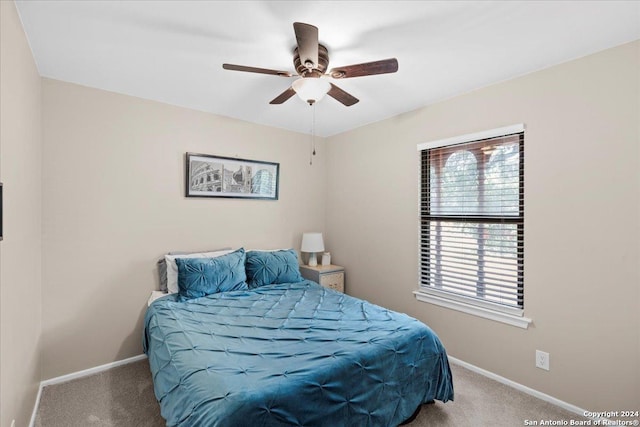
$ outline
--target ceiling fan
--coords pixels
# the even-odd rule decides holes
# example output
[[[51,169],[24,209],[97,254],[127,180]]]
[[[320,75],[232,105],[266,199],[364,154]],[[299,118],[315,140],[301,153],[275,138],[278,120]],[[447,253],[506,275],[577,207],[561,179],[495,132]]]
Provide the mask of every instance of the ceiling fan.
[[[398,63],[396,57],[372,62],[357,64],[334,68],[325,75],[329,62],[328,49],[319,43],[318,28],[309,24],[297,22],[293,24],[297,42],[294,52],[293,64],[299,77],[289,88],[272,100],[269,104],[282,104],[297,93],[303,100],[312,105],[327,94],[347,107],[355,104],[360,101],[352,95],[330,82],[324,77],[330,77],[334,79],[340,79],[358,77],[378,74],[395,73],[398,69]],[[293,77],[292,72],[230,64],[224,63],[223,68],[227,70],[240,71],[274,75],[284,77]]]

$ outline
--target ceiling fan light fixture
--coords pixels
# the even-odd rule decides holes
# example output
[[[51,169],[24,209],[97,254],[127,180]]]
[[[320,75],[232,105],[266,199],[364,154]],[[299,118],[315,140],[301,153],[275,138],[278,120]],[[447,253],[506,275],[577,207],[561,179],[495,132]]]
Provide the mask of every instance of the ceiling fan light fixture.
[[[321,100],[331,88],[331,83],[321,78],[314,78],[310,77],[308,78],[301,78],[293,82],[292,87],[293,89],[302,100],[310,104],[310,105]]]

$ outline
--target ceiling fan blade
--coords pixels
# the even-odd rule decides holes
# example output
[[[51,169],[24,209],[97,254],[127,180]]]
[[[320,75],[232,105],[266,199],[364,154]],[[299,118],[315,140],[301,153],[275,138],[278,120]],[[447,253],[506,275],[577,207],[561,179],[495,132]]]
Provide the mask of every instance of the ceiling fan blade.
[[[271,101],[270,100],[270,104],[282,104],[296,94],[295,90],[291,87],[289,87],[289,88],[275,98]]]
[[[332,97],[346,106],[351,106],[359,102],[359,100],[350,94],[331,83],[331,87],[327,94]]]
[[[398,63],[396,57],[388,59],[365,63],[333,68],[330,72],[331,77],[339,79],[342,78],[348,78],[372,75],[380,74],[393,73],[397,72],[398,68]]]
[[[291,77],[292,73],[285,71],[283,71],[268,69],[231,64],[227,64],[223,64],[223,68],[227,70],[248,72],[265,74],[281,76],[286,77]]]
[[[318,45],[319,43],[318,28],[312,25],[298,22],[293,23],[298,47],[298,53],[302,64],[309,68],[316,68],[318,65]],[[308,64],[309,60],[311,63],[309,67]]]

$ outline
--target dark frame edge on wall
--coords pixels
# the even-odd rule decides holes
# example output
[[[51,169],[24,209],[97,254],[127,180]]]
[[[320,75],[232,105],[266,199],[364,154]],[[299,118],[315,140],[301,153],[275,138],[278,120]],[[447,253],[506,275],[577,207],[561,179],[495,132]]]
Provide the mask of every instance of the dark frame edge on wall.
[[[0,182],[0,241],[4,240],[3,239],[3,183]]]

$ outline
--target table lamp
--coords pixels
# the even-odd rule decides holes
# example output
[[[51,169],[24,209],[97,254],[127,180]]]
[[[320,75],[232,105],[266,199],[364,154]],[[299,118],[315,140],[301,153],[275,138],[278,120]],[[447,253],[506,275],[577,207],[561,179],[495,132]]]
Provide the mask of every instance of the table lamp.
[[[323,240],[322,233],[314,232],[309,232],[307,233],[303,233],[302,239],[301,252],[305,252],[310,253],[308,263],[308,265],[313,267],[317,266],[317,262],[316,253],[324,251],[324,245]]]

